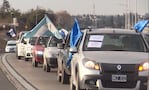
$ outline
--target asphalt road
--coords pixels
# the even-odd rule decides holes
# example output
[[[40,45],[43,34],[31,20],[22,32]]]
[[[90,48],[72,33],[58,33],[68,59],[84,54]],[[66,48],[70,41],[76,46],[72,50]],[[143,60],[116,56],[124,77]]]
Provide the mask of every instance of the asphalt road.
[[[7,76],[7,75],[2,69],[2,64],[0,60],[0,90],[17,90],[17,89],[12,83],[11,81],[10,83],[10,81]]]
[[[27,90],[34,90],[32,89],[37,90],[69,90],[69,86],[68,84],[64,85],[63,85],[57,81],[56,72],[58,70],[54,69],[53,68],[52,72],[47,72],[43,71],[42,66],[41,64],[38,68],[37,66],[37,68],[33,67],[31,61],[24,61],[23,59],[21,60],[16,59],[16,54],[14,53],[7,53],[3,56],[4,57],[2,58],[7,60],[2,60],[7,63],[8,63],[8,65],[12,70],[9,71],[14,74],[19,80],[16,80],[22,83],[22,86],[24,83],[25,88],[31,88]],[[10,90],[8,89],[2,89],[5,90]],[[29,87],[26,87],[27,86]]]
[[[15,86],[11,83],[5,75],[3,71],[2,70],[1,68],[0,71],[0,90],[17,90]]]

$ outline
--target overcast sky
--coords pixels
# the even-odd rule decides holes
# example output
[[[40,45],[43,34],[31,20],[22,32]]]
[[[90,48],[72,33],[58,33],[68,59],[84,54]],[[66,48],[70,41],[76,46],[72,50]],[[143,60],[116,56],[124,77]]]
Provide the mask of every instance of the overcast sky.
[[[54,11],[55,12],[61,11],[62,10],[66,10],[69,14],[73,15],[90,14],[102,15],[117,14],[121,14],[127,12],[125,11],[129,11],[136,12],[136,9],[139,14],[144,15],[144,14],[149,12],[149,8],[148,5],[149,1],[148,0],[8,0],[12,8],[18,9],[22,12],[25,12],[31,9],[36,9],[37,5],[38,6],[45,9],[50,9]],[[127,10],[126,6],[127,8],[127,1],[129,1],[128,7],[129,6],[130,6]],[[3,0],[0,0],[2,5]],[[135,2],[137,1],[137,5]],[[137,6],[137,9],[135,7]]]

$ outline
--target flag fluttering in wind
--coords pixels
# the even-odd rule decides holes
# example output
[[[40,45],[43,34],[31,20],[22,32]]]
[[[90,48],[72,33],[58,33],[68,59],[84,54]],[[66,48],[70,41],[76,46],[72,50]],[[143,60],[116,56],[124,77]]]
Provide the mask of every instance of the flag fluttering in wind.
[[[142,21],[138,21],[134,26],[134,29],[138,32],[142,32],[145,27],[146,27],[149,22],[149,20],[140,20]]]
[[[76,47],[77,44],[79,40],[82,35],[82,33],[79,26],[77,19],[76,18],[72,29],[70,33],[70,47]],[[69,57],[66,63],[67,63],[67,66],[70,67],[70,64],[72,57],[73,54],[71,53],[69,53]]]
[[[16,33],[14,29],[12,28],[6,33],[7,35],[7,36],[11,37],[15,37],[16,35]]]
[[[80,29],[77,19],[75,19],[75,22],[72,30],[70,34],[70,47],[72,47],[76,46],[79,39],[82,35],[82,31],[81,33]]]
[[[57,29],[48,17],[46,14],[45,16],[32,30],[27,33],[25,37],[30,38],[31,37],[46,36],[54,36],[59,39],[63,38],[62,37],[59,33]]]

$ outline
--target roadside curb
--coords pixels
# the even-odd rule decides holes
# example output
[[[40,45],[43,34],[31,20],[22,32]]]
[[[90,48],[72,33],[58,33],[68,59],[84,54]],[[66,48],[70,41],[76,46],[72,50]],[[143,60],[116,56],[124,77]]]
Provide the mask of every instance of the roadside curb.
[[[7,77],[11,82],[17,89],[18,90],[38,90],[31,85],[22,77],[9,65],[6,58],[7,56],[8,55],[4,54],[2,55],[1,56],[1,60],[2,64],[1,62],[0,65],[2,69],[2,70],[5,74]]]

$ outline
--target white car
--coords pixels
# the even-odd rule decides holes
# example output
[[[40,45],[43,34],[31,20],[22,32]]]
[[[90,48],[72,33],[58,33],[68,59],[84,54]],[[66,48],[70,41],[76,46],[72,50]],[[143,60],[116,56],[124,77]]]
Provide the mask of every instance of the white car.
[[[25,61],[28,61],[28,59],[32,59],[32,49],[35,44],[36,37],[32,37],[27,39],[26,38],[24,45],[24,57]]]
[[[9,40],[9,42],[8,40],[5,48],[5,52],[16,52],[16,40]]]
[[[91,30],[84,30],[83,34],[78,43],[76,47],[71,47],[69,52],[73,53],[73,54],[70,66],[71,66],[71,73],[70,86],[71,86],[70,90],[95,89],[102,90],[147,90],[147,82],[149,82],[149,56],[148,58],[149,53],[149,49],[147,43],[143,37],[142,34],[136,32],[132,30],[106,29],[95,29]]]
[[[58,39],[55,37],[51,36],[47,44],[44,49],[44,55],[43,53],[44,57],[43,55],[44,60],[43,67],[44,71],[49,72],[51,71],[51,68],[57,68],[57,59],[58,51],[59,51],[57,47],[57,43],[62,43],[62,39]]]
[[[25,39],[23,35],[21,34],[24,33],[22,34],[26,33],[26,31],[23,32],[25,33],[21,32],[20,31],[19,37],[17,41],[16,48],[16,57],[19,59],[21,59],[22,56],[23,58],[25,54],[24,53],[24,47]]]

